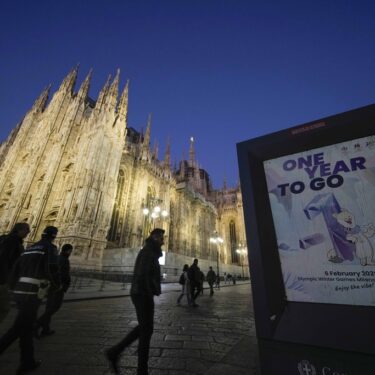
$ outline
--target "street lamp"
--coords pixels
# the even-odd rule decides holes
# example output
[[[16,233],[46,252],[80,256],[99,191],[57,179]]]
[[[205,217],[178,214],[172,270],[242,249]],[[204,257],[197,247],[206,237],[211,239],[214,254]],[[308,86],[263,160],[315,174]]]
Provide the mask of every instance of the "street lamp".
[[[214,232],[214,233],[213,237],[210,237],[210,243],[213,243],[217,245],[217,274],[220,278],[219,267],[219,245],[225,242],[224,241],[220,236],[219,237],[217,232]]]
[[[150,206],[142,205],[142,211],[144,218],[144,226],[143,224],[144,236],[146,233],[147,229],[151,229],[146,227],[146,221],[148,221],[150,225],[152,222],[152,228],[156,227],[155,226],[155,221],[159,219],[165,220],[169,216],[169,212],[165,209],[161,208],[160,205],[162,202],[162,199],[152,198],[149,205]]]
[[[242,278],[244,278],[244,265],[243,258],[247,253],[247,249],[246,247],[242,247],[240,243],[239,246],[239,247],[236,251],[240,256],[240,260],[242,268]]]

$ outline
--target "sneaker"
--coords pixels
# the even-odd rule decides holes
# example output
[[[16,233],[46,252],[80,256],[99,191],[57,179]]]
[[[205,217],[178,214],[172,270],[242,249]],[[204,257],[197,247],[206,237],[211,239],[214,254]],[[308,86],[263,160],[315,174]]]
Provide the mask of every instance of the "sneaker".
[[[118,354],[117,354],[110,348],[105,351],[105,355],[107,359],[109,362],[111,370],[116,374],[119,374],[118,361]]]
[[[193,303],[192,306],[194,307],[198,307],[199,305],[195,303]]]
[[[53,330],[42,330],[39,336],[40,338],[53,335],[54,333],[55,335],[55,331]]]
[[[40,367],[40,366],[42,362],[41,360],[35,360],[34,362],[28,365],[22,365],[18,368],[17,373],[17,375],[26,373],[31,372],[35,370]]]

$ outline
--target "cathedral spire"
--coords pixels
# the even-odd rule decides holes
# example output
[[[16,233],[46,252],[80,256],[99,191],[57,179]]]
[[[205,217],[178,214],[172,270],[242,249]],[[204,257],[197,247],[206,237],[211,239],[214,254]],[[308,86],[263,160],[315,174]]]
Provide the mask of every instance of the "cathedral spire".
[[[194,138],[192,137],[190,137],[190,141],[189,158],[190,166],[193,167],[195,163],[195,157],[194,142]]]
[[[168,137],[166,148],[164,160],[164,166],[169,169],[170,169],[171,165],[171,149],[170,140]]]
[[[49,95],[51,87],[51,84],[49,84],[42,92],[36,100],[33,105],[32,110],[33,111],[37,112],[41,112],[45,109],[46,105]]]
[[[120,69],[118,67],[116,74],[116,75],[108,91],[107,102],[107,103],[110,107],[111,108],[116,108],[118,95],[118,90],[120,73]]]
[[[72,93],[73,93],[74,88],[78,72],[79,64],[77,64],[77,66],[72,69],[64,79],[60,86],[58,91],[66,91]]]
[[[145,135],[143,139],[143,142],[141,148],[141,156],[142,160],[148,160],[151,158],[150,151],[150,144],[151,124],[151,114],[150,112],[148,119]]]
[[[128,106],[128,102],[129,84],[129,80],[127,80],[125,87],[121,95],[118,106],[118,111],[121,117],[122,116],[127,117]]]
[[[185,178],[185,172],[186,174],[185,168],[186,170],[185,161],[185,155],[183,151],[182,160],[180,164],[180,178],[183,179]]]
[[[227,190],[227,180],[225,175],[223,182],[223,191],[226,192]]]
[[[88,92],[90,87],[90,83],[92,75],[93,70],[91,67],[90,69],[78,92],[77,97],[84,100],[87,98]]]
[[[108,91],[111,79],[111,74],[110,74],[107,79],[107,80],[104,85],[99,94],[98,97],[96,105],[96,107],[99,111],[100,110],[103,104],[103,103]]]
[[[156,140],[154,144],[153,153],[153,157],[156,161],[158,158],[158,154],[159,150],[158,141]]]
[[[147,125],[146,130],[146,131],[143,143],[144,147],[149,148],[150,143],[151,125],[152,118],[152,114],[150,113],[148,117]]]
[[[198,162],[196,162],[194,166],[194,177],[195,185],[198,190],[200,189],[201,182],[200,175],[200,168]]]

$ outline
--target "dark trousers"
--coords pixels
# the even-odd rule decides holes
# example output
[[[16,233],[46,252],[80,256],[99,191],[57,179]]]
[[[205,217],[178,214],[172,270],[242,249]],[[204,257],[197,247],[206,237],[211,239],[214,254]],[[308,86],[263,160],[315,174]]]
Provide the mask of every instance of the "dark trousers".
[[[45,331],[45,332],[50,330],[50,324],[53,313],[54,314],[59,310],[63,302],[64,295],[64,291],[61,290],[57,291],[50,291],[47,298],[45,311],[37,320],[37,327],[42,327],[43,331]]]
[[[191,298],[192,302],[194,302],[201,291],[200,287],[200,283],[195,282],[191,282]]]
[[[136,310],[138,325],[133,330],[129,332],[127,336],[117,344],[110,349],[114,353],[118,355],[128,346],[133,343],[137,339],[139,339],[138,346],[138,366],[137,375],[148,375],[148,363],[150,343],[153,332],[154,314],[154,303],[153,296],[137,295],[132,295],[131,298]]]
[[[208,283],[210,288],[210,295],[211,297],[214,293],[213,286],[213,281],[209,281]]]
[[[35,362],[34,354],[33,333],[34,326],[37,316],[37,312],[40,305],[40,301],[36,296],[24,295],[16,295],[15,300],[17,304],[18,313],[12,326],[0,339],[0,355],[15,341],[19,338],[20,356],[21,367],[27,367],[31,365]]]
[[[8,313],[10,309],[10,301],[9,288],[7,284],[0,284],[0,323],[4,320]]]

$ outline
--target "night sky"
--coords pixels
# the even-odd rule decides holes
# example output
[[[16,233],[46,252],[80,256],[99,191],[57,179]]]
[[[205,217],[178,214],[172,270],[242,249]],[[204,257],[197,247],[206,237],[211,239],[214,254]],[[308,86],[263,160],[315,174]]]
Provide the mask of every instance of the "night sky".
[[[45,86],[51,83],[53,92],[71,68],[80,62],[78,86],[92,66],[94,73],[89,96],[95,99],[108,74],[115,74],[117,68],[121,68],[121,87],[130,79],[129,108],[129,125],[139,130],[145,129],[148,113],[153,113],[152,140],[159,141],[159,157],[163,157],[167,138],[171,138],[172,156],[175,161],[188,156],[189,137],[195,138],[197,160],[210,174],[215,187],[220,187],[225,177],[229,185],[236,185],[238,178],[236,143],[254,137],[375,102],[375,2],[356,0],[291,1],[213,0],[160,0],[148,1],[136,0],[76,1],[1,0],[0,12],[0,141],[4,140],[12,129],[21,119]]]

